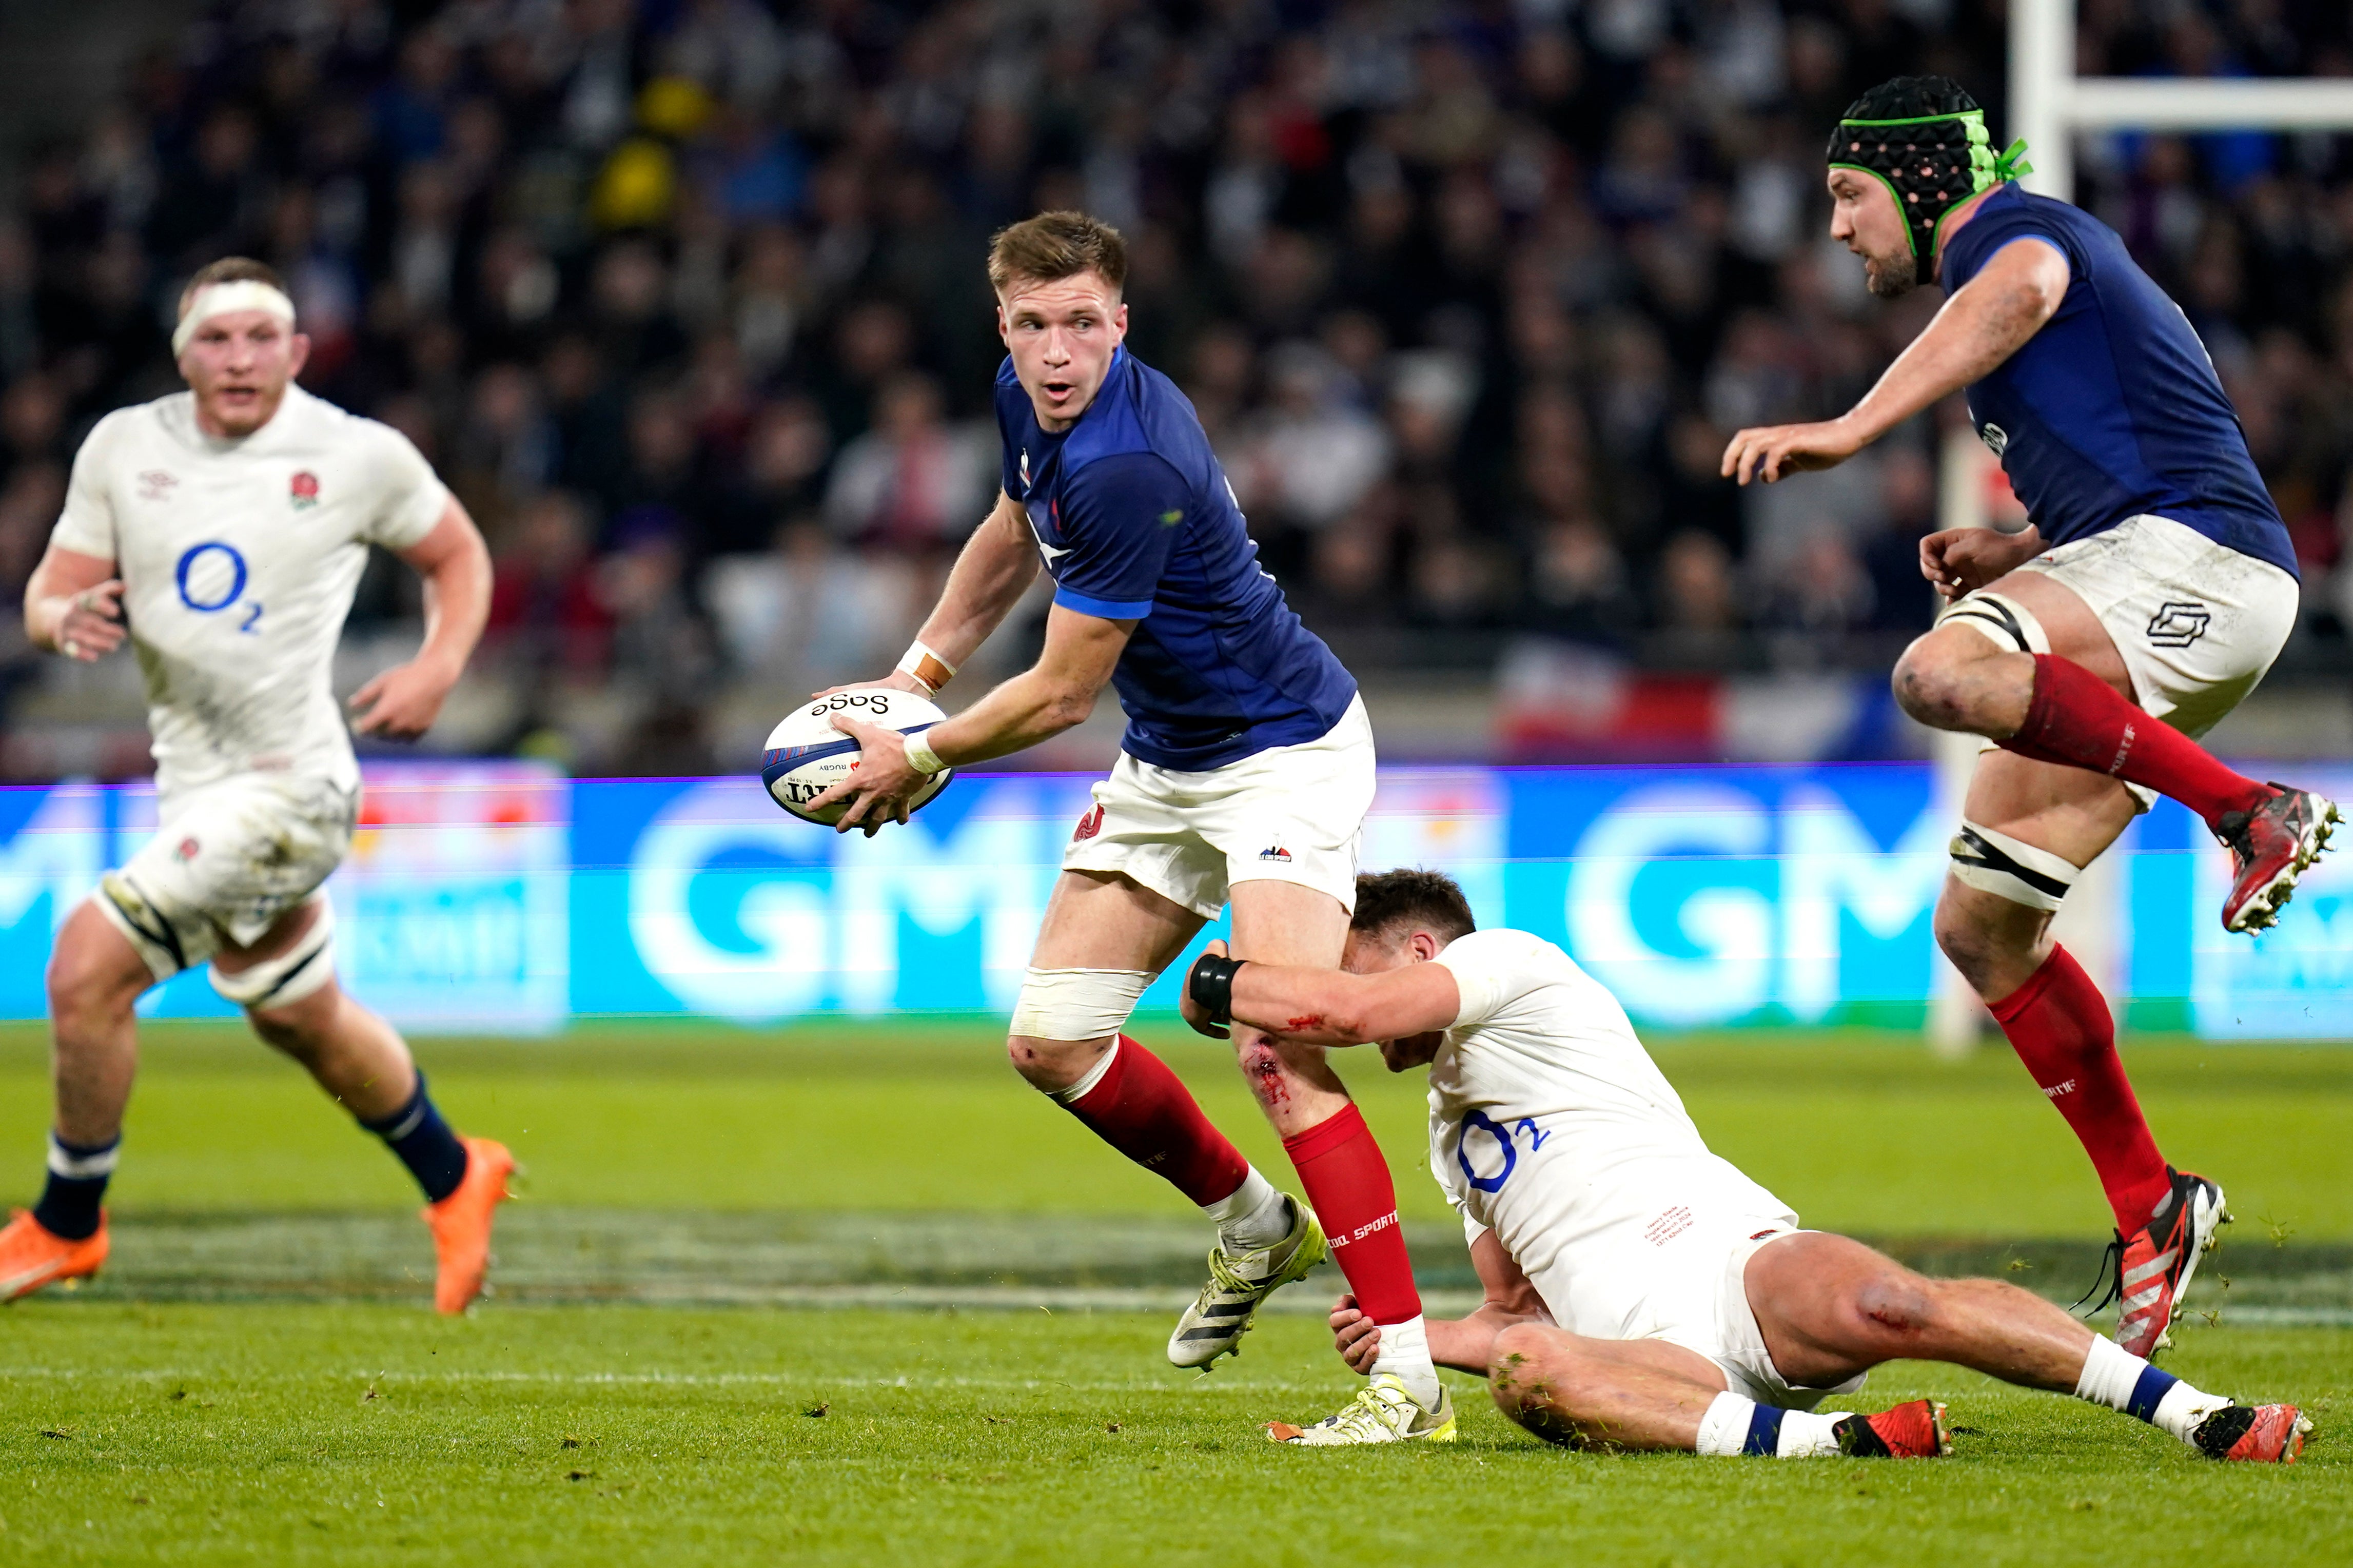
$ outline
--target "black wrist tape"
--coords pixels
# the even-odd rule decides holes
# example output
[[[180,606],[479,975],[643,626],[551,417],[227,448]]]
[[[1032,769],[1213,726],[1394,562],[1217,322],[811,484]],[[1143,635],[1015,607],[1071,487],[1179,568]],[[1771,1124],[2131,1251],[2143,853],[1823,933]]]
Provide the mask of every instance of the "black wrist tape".
[[[1188,974],[1187,987],[1188,996],[1208,1014],[1210,1021],[1219,1025],[1231,1023],[1231,996],[1234,976],[1246,961],[1204,953],[1195,963]]]

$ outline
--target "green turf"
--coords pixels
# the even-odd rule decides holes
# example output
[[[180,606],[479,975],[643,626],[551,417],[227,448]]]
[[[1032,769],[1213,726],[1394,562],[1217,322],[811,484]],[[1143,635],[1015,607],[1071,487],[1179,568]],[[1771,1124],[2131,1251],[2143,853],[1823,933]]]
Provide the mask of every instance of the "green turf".
[[[1168,1214],[1176,1201],[1158,1181],[1119,1161],[1006,1068],[996,1026],[954,1020],[934,1026],[824,1024],[760,1035],[671,1024],[601,1026],[539,1043],[420,1041],[440,1101],[462,1127],[507,1140],[529,1166],[531,1196],[554,1206]],[[1873,1234],[2104,1237],[2110,1222],[2073,1139],[2005,1050],[1941,1064],[1901,1036],[1704,1037],[1660,1044],[1656,1053],[1713,1146],[1794,1205],[1810,1224]],[[112,1201],[124,1211],[350,1209],[411,1202],[406,1178],[294,1069],[230,1026],[153,1026]],[[2246,1237],[2266,1219],[2308,1239],[2353,1239],[2353,1052],[2334,1049],[2208,1046],[2177,1040],[2135,1043],[2126,1057],[2161,1142],[2174,1161],[2225,1178]],[[1434,1184],[1418,1173],[1425,1140],[1419,1082],[1385,1074],[1370,1052],[1342,1053],[1342,1068],[1396,1165],[1404,1213],[1432,1220],[1445,1212]],[[36,1180],[49,1096],[37,1028],[0,1026],[0,1192],[27,1194]],[[1287,1167],[1221,1047],[1165,1027],[1146,1034],[1255,1161],[1278,1173]]]
[[[1264,1322],[1240,1362],[1203,1381],[1157,1364],[1165,1321],[1125,1315],[723,1311],[618,1307],[492,1310],[450,1323],[413,1309],[363,1306],[122,1306],[37,1299],[13,1310],[0,1363],[0,1557],[26,1563],[1590,1563],[1668,1564],[2099,1563],[2129,1557],[2218,1566],[2344,1561],[2353,1470],[2334,1415],[2353,1393],[2353,1331],[2225,1330],[2187,1332],[2175,1364],[2205,1387],[2295,1393],[2316,1407],[2322,1429],[2304,1464],[2285,1470],[2214,1465],[2128,1418],[1938,1367],[1903,1363],[1876,1374],[1864,1408],[1926,1393],[1950,1400],[1962,1432],[1945,1463],[1581,1456],[1543,1447],[1502,1423],[1472,1379],[1452,1381],[1464,1419],[1459,1445],[1342,1455],[1271,1448],[1255,1424],[1321,1415],[1355,1386],[1306,1320]]]

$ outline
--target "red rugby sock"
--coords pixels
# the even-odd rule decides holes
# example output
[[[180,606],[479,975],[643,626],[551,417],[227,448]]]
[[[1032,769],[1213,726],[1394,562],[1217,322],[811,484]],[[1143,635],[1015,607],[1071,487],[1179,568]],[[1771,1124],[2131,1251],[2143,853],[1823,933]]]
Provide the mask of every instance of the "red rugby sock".
[[[2033,689],[2028,714],[2016,734],[1997,743],[2030,759],[2089,769],[2144,786],[2179,801],[2214,827],[2229,812],[2253,809],[2274,794],[2266,785],[2234,773],[2179,731],[2139,709],[2082,665],[2051,655],[2036,655]]]
[[[1398,1217],[1393,1182],[1384,1156],[1353,1101],[1335,1116],[1283,1141],[1306,1194],[1331,1242],[1332,1252],[1362,1310],[1381,1325],[1407,1322],[1423,1310]]]
[[[2094,1164],[2120,1230],[2128,1237],[2147,1224],[2154,1208],[2171,1191],[2168,1172],[2116,1049],[2113,1020],[2105,999],[2088,974],[2063,947],[2055,947],[2047,962],[2017,991],[1989,1006],[2024,1065],[2074,1131]]]
[[[1153,1053],[1131,1038],[1121,1036],[1105,1075],[1087,1093],[1064,1107],[1100,1137],[1134,1162],[1164,1177],[1198,1205],[1220,1202],[1240,1188],[1250,1167],[1238,1149],[1209,1122],[1180,1079]]]

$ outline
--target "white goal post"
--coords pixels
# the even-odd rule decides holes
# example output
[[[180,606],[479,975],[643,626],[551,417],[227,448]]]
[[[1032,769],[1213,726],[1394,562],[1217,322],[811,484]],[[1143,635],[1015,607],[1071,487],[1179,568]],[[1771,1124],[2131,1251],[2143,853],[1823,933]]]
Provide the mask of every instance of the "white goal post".
[[[2032,169],[2021,182],[2038,194],[2072,201],[2074,194],[2073,137],[2083,131],[2353,131],[2353,78],[2279,79],[2086,78],[2075,73],[2076,0],[2010,0],[2008,121],[1993,142],[1999,147],[2022,136]],[[2112,998],[2122,993],[2122,878],[2113,858],[2103,857],[2078,884],[2060,919],[2061,935]],[[1994,460],[1968,432],[1957,432],[1942,452],[1939,528],[1985,525],[1987,474]],[[1984,1011],[1956,971],[1936,956],[1937,990],[1927,1015],[1926,1032],[1937,1055],[1961,1055],[1970,1049],[1983,1026]],[[1961,794],[1978,746],[1975,737],[1938,735],[1936,807],[1957,821]]]

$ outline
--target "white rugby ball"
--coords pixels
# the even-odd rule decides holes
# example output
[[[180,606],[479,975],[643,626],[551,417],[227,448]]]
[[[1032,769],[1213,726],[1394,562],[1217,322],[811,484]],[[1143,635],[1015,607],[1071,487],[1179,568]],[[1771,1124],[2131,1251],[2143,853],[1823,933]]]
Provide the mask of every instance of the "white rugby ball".
[[[941,708],[919,695],[893,687],[868,687],[835,692],[800,705],[772,731],[765,747],[762,778],[771,796],[784,810],[807,821],[831,826],[847,808],[841,801],[831,804],[816,813],[807,804],[849,776],[860,752],[855,738],[832,726],[837,714],[912,734],[925,730],[946,717]],[[953,768],[933,776],[911,801],[917,809],[936,796],[953,778]]]

